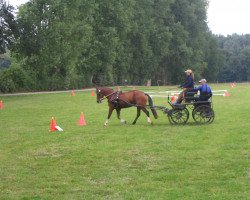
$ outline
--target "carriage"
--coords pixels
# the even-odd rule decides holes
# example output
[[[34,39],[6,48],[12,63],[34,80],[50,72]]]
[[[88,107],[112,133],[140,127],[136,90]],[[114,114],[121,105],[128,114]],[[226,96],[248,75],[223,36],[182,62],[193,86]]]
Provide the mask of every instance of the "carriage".
[[[170,123],[173,124],[177,124],[181,125],[182,124],[186,124],[189,119],[190,113],[189,111],[191,111],[192,117],[197,124],[207,124],[212,123],[215,117],[214,110],[213,111],[212,97],[200,96],[195,96],[195,93],[189,92],[184,96],[183,103],[179,104],[176,105],[171,102],[169,96],[168,98],[168,102],[171,107],[171,109],[164,107],[159,106],[161,107],[155,106],[157,107],[165,113],[167,114]]]
[[[170,123],[173,124],[180,124],[178,125],[186,124],[189,119],[189,110],[192,114],[192,117],[197,124],[208,124],[213,122],[215,116],[213,111],[212,98],[209,96],[198,96],[193,92],[187,92],[184,96],[182,104],[172,104],[168,96],[168,102],[171,107],[170,109],[164,106],[154,106],[152,99],[148,94],[141,91],[135,90],[126,92],[116,91],[111,88],[104,88],[96,88],[97,99],[97,103],[101,103],[103,99],[108,99],[109,110],[108,115],[104,124],[106,127],[114,109],[117,113],[117,117],[122,123],[126,123],[125,119],[120,118],[120,113],[121,109],[131,107],[137,107],[137,114],[135,119],[132,124],[136,124],[136,122],[140,115],[142,110],[147,116],[147,121],[152,124],[149,114],[148,107],[152,111],[154,118],[157,119],[158,117],[156,110],[160,110],[167,114]],[[149,105],[145,105],[148,101]]]

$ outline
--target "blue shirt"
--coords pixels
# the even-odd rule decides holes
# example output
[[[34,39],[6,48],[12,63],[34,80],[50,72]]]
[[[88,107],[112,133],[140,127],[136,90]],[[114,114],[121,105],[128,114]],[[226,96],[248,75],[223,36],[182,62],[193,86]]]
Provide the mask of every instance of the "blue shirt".
[[[194,88],[194,91],[200,91],[200,95],[203,95],[212,94],[212,91],[210,87],[206,84],[203,84]]]
[[[187,76],[187,77],[184,83],[180,85],[180,87],[187,88],[193,88],[194,86],[194,81],[192,76],[191,75]]]

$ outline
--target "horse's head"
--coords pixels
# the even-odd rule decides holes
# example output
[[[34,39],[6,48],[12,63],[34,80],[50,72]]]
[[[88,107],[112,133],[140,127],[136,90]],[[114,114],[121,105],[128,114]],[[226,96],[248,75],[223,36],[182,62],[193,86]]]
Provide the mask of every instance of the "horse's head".
[[[101,88],[96,88],[96,89],[97,103],[101,103],[105,95],[103,94]]]
[[[97,103],[101,103],[103,99],[107,97],[111,94],[113,93],[113,89],[109,88],[96,88],[97,102]]]

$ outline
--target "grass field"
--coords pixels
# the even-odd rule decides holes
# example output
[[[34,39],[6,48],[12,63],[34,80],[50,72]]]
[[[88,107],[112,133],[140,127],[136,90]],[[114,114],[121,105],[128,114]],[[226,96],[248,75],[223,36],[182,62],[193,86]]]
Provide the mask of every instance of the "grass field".
[[[42,94],[22,96],[1,97],[4,107],[0,112],[0,199],[132,199],[249,199],[250,193],[249,181],[250,175],[249,149],[250,117],[250,84],[237,84],[235,88],[230,88],[229,84],[212,85],[212,89],[227,89],[231,93],[230,97],[215,96],[213,100],[216,117],[212,124],[199,126],[194,124],[192,119],[184,126],[174,126],[169,124],[166,115],[158,111],[159,119],[155,120],[153,127],[146,122],[146,117],[143,113],[135,126],[131,124],[136,114],[136,108],[122,110],[122,118],[127,119],[127,124],[120,124],[115,115],[111,117],[108,127],[103,126],[108,110],[107,103],[97,104],[96,97],[92,97],[89,92],[76,92],[76,96],[72,97],[70,92],[57,94]],[[55,117],[57,124],[64,129],[64,132],[49,132],[51,117]],[[76,126],[81,112],[84,113],[87,125],[83,127]],[[154,105],[167,105],[167,99],[154,98]],[[167,90],[167,87],[153,87],[149,88],[138,88],[146,91],[151,90]]]

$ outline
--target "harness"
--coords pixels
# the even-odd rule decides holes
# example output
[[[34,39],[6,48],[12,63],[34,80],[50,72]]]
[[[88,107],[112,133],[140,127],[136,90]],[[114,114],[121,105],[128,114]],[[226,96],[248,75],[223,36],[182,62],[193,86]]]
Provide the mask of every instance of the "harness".
[[[105,99],[108,99],[108,102],[115,103],[116,105],[118,98],[119,100],[119,97],[122,92],[120,91],[115,91],[113,92],[108,95],[107,95],[100,99],[101,101]],[[109,97],[111,98],[108,98]]]
[[[105,99],[108,99],[108,101],[110,104],[111,102],[114,107],[114,109],[120,109],[129,107],[144,108],[150,108],[152,111],[155,116],[155,114],[154,113],[156,108],[161,110],[165,110],[163,111],[166,112],[166,107],[158,106],[154,106],[151,98],[148,94],[144,93],[147,97],[148,96],[149,105],[143,105],[131,103],[121,98],[119,98],[122,91],[114,91],[107,95],[105,95],[100,91],[102,90],[98,90],[98,94],[100,94],[104,95],[103,97],[98,100],[101,101]],[[113,99],[112,96],[112,95],[114,95]],[[110,97],[112,98],[107,98]],[[125,94],[124,92],[123,94]],[[99,101],[98,103],[100,103]]]
[[[112,95],[110,100],[111,102],[115,100],[118,100],[120,95],[121,91],[118,91]]]
[[[110,94],[105,96],[100,99],[101,101],[107,98],[108,100],[107,96],[108,97],[116,93],[118,91],[115,91],[111,93]]]
[[[101,101],[105,99],[108,99],[108,102],[110,102],[116,105],[114,106],[117,106],[118,102],[115,100],[119,100],[127,104],[127,105],[137,107],[141,105],[133,104],[122,99],[119,99],[119,97],[122,92],[123,91],[115,91],[107,95],[102,98],[100,98]],[[151,109],[152,108],[154,108],[154,106],[152,107],[148,105],[145,106]],[[113,94],[114,96],[114,98],[112,98],[112,96]],[[111,99],[107,98],[111,96]],[[115,93],[117,95],[114,95]]]

